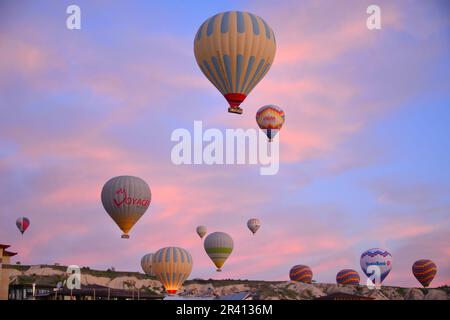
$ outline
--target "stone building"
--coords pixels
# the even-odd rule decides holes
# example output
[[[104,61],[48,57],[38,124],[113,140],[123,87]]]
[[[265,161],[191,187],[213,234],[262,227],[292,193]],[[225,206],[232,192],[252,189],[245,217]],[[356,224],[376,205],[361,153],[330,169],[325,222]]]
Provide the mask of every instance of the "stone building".
[[[5,268],[3,268],[3,265],[6,265],[10,263],[10,259],[11,257],[16,255],[17,253],[12,252],[5,250],[11,246],[8,245],[0,244],[0,300],[7,300],[8,298],[9,282],[9,269]]]

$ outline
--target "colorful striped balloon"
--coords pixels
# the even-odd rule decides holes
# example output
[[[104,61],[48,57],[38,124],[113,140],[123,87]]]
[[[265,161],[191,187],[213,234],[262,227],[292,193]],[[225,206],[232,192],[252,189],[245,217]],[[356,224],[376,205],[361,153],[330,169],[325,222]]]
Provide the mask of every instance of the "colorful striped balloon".
[[[352,269],[344,269],[340,271],[339,271],[336,276],[336,281],[338,284],[347,285],[359,285],[360,281],[360,277],[357,271],[356,271]]]
[[[153,276],[152,265],[153,254],[151,253],[147,253],[149,254],[144,255],[141,260],[141,266],[143,270],[147,275],[152,276]]]
[[[417,261],[413,264],[412,269],[413,274],[416,278],[423,286],[424,287],[428,287],[434,278],[437,272],[437,267],[435,263],[431,260],[427,259],[422,259]]]
[[[218,272],[222,271],[221,269],[227,259],[232,252],[234,246],[233,239],[227,234],[223,232],[215,232],[210,234],[205,238],[204,245],[205,250],[210,258],[216,266]]]
[[[166,247],[157,251],[153,256],[152,266],[153,272],[157,278],[163,285],[166,291],[170,294],[175,294],[189,276],[192,270],[193,262],[191,255],[187,250],[177,247]]]
[[[23,234],[27,229],[30,225],[30,222],[28,218],[24,217],[21,217],[16,220],[16,225],[20,232]]]
[[[240,105],[256,85],[261,81],[272,65],[276,51],[276,43],[273,31],[263,19],[251,13],[238,11],[230,11],[217,14],[206,20],[199,28],[194,41],[194,52],[196,60],[202,72],[224,96],[230,105],[228,112],[242,114]]]
[[[296,281],[310,284],[312,281],[313,274],[311,268],[305,265],[296,265],[290,269],[290,273],[289,274],[291,281]]]
[[[283,126],[285,119],[285,115],[283,110],[277,106],[273,105],[267,105],[262,107],[257,111],[256,116],[256,121],[260,129],[264,130],[270,142],[271,142],[273,138]]]

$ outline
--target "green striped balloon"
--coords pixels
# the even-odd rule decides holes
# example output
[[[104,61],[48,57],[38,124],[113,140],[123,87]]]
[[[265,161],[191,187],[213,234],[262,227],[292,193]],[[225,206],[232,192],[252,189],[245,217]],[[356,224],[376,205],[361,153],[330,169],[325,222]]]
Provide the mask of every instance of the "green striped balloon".
[[[210,234],[205,238],[204,245],[205,251],[216,266],[218,272],[222,271],[221,269],[227,259],[232,252],[234,244],[233,243],[233,239],[227,234],[223,232],[215,232]]]

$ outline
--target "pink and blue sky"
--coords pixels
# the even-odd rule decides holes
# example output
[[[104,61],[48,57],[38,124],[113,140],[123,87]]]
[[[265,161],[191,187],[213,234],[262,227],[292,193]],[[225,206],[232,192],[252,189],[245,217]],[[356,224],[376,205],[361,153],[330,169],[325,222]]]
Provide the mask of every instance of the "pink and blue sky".
[[[418,286],[410,271],[413,261],[423,258],[434,259],[439,269],[432,286],[450,284],[450,6],[448,1],[316,1],[74,1],[1,1],[0,10],[0,243],[10,244],[19,254],[15,260],[25,264],[57,263],[123,270],[140,270],[140,256],[171,244],[189,249],[195,262],[191,277],[287,280],[291,265],[306,264],[312,267],[316,282],[335,282],[335,274],[344,267],[359,270],[359,255],[366,249],[379,246],[393,253],[393,269],[385,285]],[[271,25],[277,37],[277,54],[271,70],[244,103],[244,115],[228,114],[226,101],[199,71],[193,53],[193,38],[200,24],[215,13],[228,10],[246,10],[261,16]],[[274,176],[260,176],[258,166],[175,166],[170,159],[172,130],[179,128],[192,129],[194,120],[202,120],[205,128],[256,128],[254,114],[260,106],[271,103],[281,106],[286,112],[286,123],[280,135],[280,172]],[[129,240],[120,239],[121,232],[101,206],[100,193],[108,178],[119,175],[136,175],[147,181],[153,193],[153,205],[133,229]],[[209,231],[227,231],[235,240],[235,249],[221,274],[217,274],[194,230],[200,224],[208,226]],[[66,6],[76,3],[82,9],[82,30],[66,30]],[[381,7],[382,29],[374,31],[366,29],[366,6],[375,3]],[[29,216],[32,225],[22,237],[14,224],[18,216]],[[254,237],[246,227],[246,221],[253,216],[261,219],[262,227]]]

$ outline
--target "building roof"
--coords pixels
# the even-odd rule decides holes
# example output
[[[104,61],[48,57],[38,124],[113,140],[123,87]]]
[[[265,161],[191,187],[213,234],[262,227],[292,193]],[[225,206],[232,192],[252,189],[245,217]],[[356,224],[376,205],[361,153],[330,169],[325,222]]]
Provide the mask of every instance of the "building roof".
[[[3,256],[9,256],[9,257],[17,255],[17,252],[5,251],[7,250],[3,251]]]
[[[313,300],[374,300],[374,298],[372,297],[362,296],[356,295],[340,292],[335,292],[337,293],[332,293],[328,295],[316,298]]]
[[[220,296],[216,297],[215,300],[245,300],[251,297],[251,293],[247,291],[243,292],[240,292],[232,294]]]
[[[5,249],[10,247],[10,245],[1,244],[0,242],[0,248]]]

